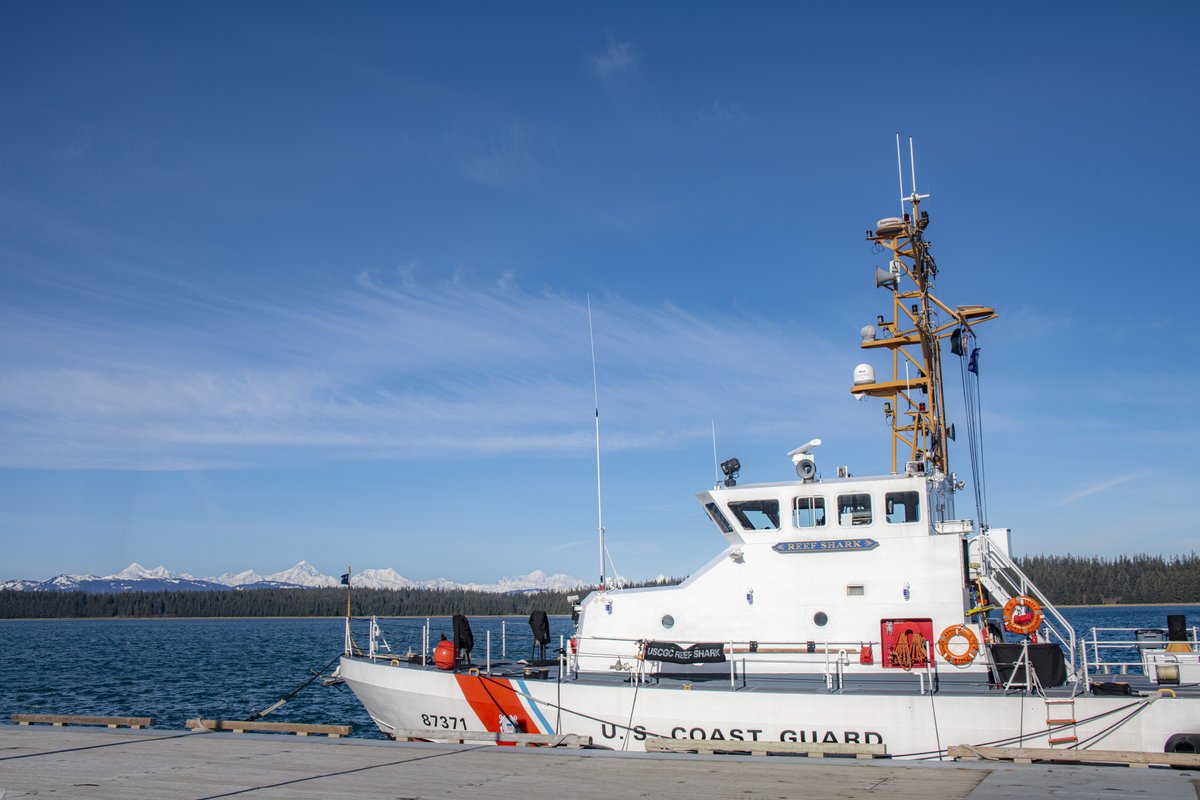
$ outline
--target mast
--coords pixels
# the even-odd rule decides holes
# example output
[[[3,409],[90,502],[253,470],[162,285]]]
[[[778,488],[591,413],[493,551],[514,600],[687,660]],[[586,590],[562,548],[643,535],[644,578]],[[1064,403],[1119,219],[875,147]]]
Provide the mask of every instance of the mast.
[[[939,270],[923,234],[929,222],[929,213],[920,209],[921,201],[929,196],[918,194],[914,184],[912,193],[901,200],[912,208],[900,218],[881,219],[874,231],[867,231],[866,239],[879,245],[890,257],[887,269],[876,268],[876,286],[891,291],[890,320],[884,313],[877,316],[875,326],[864,327],[861,346],[864,350],[885,349],[891,353],[891,380],[858,379],[850,391],[857,397],[869,396],[885,399],[884,413],[891,426],[891,473],[903,473],[908,462],[926,462],[935,470],[949,475],[948,439],[953,438],[953,428],[946,424],[940,341],[958,334],[960,328],[970,333],[973,324],[996,318],[994,308],[981,306],[949,307],[932,293]]]

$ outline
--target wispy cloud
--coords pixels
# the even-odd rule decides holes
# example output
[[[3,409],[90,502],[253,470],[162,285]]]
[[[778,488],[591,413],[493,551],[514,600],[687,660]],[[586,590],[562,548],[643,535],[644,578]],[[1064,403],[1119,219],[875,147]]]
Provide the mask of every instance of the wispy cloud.
[[[603,52],[590,57],[589,62],[591,71],[608,93],[615,96],[621,95],[628,84],[640,79],[640,63],[642,56],[635,45],[628,41],[619,42],[611,38]]]
[[[1055,505],[1059,507],[1068,506],[1090,496],[1106,492],[1118,486],[1132,481],[1142,476],[1139,474],[1128,474],[1093,485],[1068,495],[1059,500]]]
[[[636,75],[638,71],[638,64],[642,57],[631,42],[619,42],[610,39],[607,47],[602,53],[591,58],[591,62],[594,73],[603,80],[607,80],[617,76],[626,75]]]
[[[353,285],[260,298],[232,292],[227,299],[203,287],[144,287],[89,315],[75,309],[0,309],[0,442],[0,467],[174,469],[272,464],[290,460],[382,459],[524,452],[578,452],[591,446],[592,386],[584,298],[550,289],[528,293],[509,274],[479,287],[466,280],[421,285],[408,269],[399,281],[363,273]],[[593,298],[606,449],[644,448],[706,436],[709,420],[734,407],[747,430],[795,420],[797,406],[815,421],[846,400],[836,388],[785,377],[799,372],[785,367],[802,353],[808,369],[835,375],[844,366],[810,333],[742,317],[731,326],[669,305],[641,305],[616,297]]]
[[[504,184],[532,172],[536,167],[536,160],[532,151],[529,132],[521,123],[513,123],[506,128],[501,136],[492,145],[481,152],[459,155],[461,169],[466,176],[481,183],[492,185]]]

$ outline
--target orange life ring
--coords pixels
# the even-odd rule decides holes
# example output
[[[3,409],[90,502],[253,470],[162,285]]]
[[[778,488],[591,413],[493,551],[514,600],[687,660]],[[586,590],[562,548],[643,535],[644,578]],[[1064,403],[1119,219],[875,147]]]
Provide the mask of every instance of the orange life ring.
[[[943,631],[938,641],[938,650],[942,657],[951,664],[957,666],[963,666],[973,662],[978,652],[978,639],[971,629],[962,624],[957,624],[948,627]],[[949,646],[950,640],[956,636],[964,638],[967,643],[967,649],[961,653],[954,653]]]
[[[1042,624],[1043,616],[1040,604],[1032,598],[1023,595],[1011,598],[1004,606],[1003,615],[1005,626],[1011,632],[1022,635],[1028,635],[1034,633]],[[1016,614],[1017,609],[1023,607],[1028,610],[1020,615]]]

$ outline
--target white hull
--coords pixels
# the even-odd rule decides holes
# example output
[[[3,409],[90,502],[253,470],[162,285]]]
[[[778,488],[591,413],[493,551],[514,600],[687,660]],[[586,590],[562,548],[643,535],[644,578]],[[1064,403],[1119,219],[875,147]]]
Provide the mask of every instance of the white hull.
[[[1074,727],[1048,726],[1046,720],[1060,714],[1041,697],[994,694],[891,694],[758,691],[670,686],[534,681],[459,674],[344,658],[339,672],[385,734],[402,729],[499,730],[502,713],[519,721],[522,731],[533,733],[571,733],[591,736],[596,744],[620,750],[641,751],[648,736],[733,741],[883,743],[891,756],[929,758],[950,745],[999,743],[1035,747],[1049,747],[1051,738],[1072,732],[1085,748],[1161,752],[1171,734],[1200,730],[1200,700],[1193,698],[1080,696],[1073,701]]]

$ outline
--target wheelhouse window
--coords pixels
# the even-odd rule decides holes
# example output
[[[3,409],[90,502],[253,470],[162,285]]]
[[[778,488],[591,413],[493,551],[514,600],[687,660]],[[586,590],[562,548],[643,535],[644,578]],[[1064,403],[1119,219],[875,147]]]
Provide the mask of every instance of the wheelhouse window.
[[[871,495],[864,493],[859,494],[838,495],[838,513],[839,525],[846,527],[872,524]]]
[[[918,522],[920,518],[919,513],[919,493],[915,491],[889,492],[885,496],[886,518],[888,523],[896,524]]]
[[[825,502],[823,497],[798,497],[794,499],[793,520],[794,526],[798,528],[823,527],[826,523]]]
[[[750,500],[752,501],[734,502],[729,503],[729,508],[745,530],[778,530],[780,526],[779,505],[778,500]]]
[[[723,533],[729,533],[733,531],[732,527],[715,503],[709,503],[705,505],[705,510],[708,515]]]

